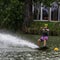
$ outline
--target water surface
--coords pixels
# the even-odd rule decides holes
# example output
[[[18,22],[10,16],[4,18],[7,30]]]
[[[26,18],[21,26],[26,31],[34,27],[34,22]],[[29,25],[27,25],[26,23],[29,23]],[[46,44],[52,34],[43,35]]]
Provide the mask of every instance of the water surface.
[[[21,38],[21,36],[17,37],[19,36],[8,33],[0,33],[0,60],[59,60],[60,58],[60,51],[57,52],[52,49],[51,48],[45,51],[34,49],[38,47],[36,44],[31,42],[31,41],[24,39]]]

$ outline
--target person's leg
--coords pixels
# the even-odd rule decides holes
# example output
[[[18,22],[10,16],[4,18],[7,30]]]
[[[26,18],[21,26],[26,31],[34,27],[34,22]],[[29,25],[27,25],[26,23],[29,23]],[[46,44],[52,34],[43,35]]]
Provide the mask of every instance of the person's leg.
[[[48,36],[44,36],[44,45],[45,47],[48,39]]]
[[[42,42],[44,40],[42,35],[39,40],[38,38],[38,43],[37,41],[38,45],[39,46],[40,46],[40,42]]]
[[[44,46],[46,46],[46,40],[44,40]]]
[[[40,39],[38,39],[38,43],[37,41],[38,46],[40,46]]]

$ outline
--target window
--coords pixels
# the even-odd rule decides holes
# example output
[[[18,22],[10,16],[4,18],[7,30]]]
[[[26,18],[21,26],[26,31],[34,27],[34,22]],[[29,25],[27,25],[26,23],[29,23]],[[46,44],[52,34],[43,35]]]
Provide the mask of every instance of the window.
[[[35,20],[48,21],[50,18],[50,21],[58,21],[58,4],[55,2],[54,1],[51,5],[51,7],[44,6],[46,5],[41,6],[40,2],[39,4],[35,3],[34,6],[34,11],[33,16],[34,20]],[[50,14],[49,12],[50,10]],[[50,9],[51,8],[51,11]]]
[[[43,15],[42,13],[43,17],[42,15],[42,20],[48,20],[49,16],[49,12],[48,7],[43,7],[43,11],[42,9]]]
[[[53,2],[51,8],[51,20],[53,21],[57,21],[58,19],[58,4],[55,2]]]

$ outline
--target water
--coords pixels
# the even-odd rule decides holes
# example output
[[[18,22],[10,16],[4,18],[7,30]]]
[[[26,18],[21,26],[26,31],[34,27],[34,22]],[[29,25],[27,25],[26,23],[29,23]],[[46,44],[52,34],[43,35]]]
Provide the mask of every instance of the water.
[[[36,50],[34,49],[39,47],[35,44],[31,42],[21,38],[22,37],[15,36],[11,34],[4,33],[0,33],[0,60],[60,60],[60,51],[57,52],[52,50],[50,51],[49,51]]]
[[[11,46],[17,47],[15,46],[22,47],[27,47],[34,48],[38,48],[38,46],[33,43],[26,40],[24,40],[20,38],[16,37],[18,36],[9,35],[11,34],[0,33],[0,44],[1,48],[4,47],[13,47]]]

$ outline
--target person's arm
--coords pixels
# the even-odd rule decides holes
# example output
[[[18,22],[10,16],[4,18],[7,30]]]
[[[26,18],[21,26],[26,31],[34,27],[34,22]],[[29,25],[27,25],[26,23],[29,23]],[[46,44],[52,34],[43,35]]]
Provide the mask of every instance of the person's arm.
[[[49,33],[49,29],[45,29],[48,31]]]

